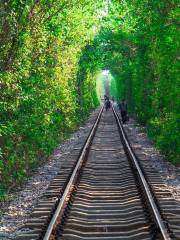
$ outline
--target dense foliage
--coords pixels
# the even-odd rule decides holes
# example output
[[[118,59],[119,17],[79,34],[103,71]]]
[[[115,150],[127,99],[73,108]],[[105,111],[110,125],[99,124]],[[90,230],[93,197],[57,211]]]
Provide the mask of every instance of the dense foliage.
[[[111,1],[115,4],[111,5],[110,16],[105,19],[105,27],[102,32],[98,37],[103,50],[106,54],[103,60],[106,68],[110,69],[112,74],[115,78],[119,97],[128,99],[129,108],[131,112],[135,113],[138,119],[142,124],[146,125],[149,135],[154,141],[161,151],[167,155],[168,159],[174,162],[179,162],[180,156],[180,100],[179,95],[180,91],[179,66],[180,68],[179,59],[180,35],[178,34],[179,22],[178,0],[161,0],[157,1],[149,0],[127,0],[120,3],[117,1]]]
[[[0,102],[0,179],[1,189],[5,188],[9,186],[12,188],[28,174],[30,170],[51,153],[58,142],[81,121],[86,117],[88,112],[98,104],[95,91],[90,91],[96,87],[93,72],[79,64],[82,53],[86,47],[93,39],[98,30],[99,22],[103,5],[103,1],[94,2],[87,0],[18,0],[4,1],[0,2],[0,50],[1,54],[0,63],[0,87],[1,91]]]
[[[1,189],[14,185],[28,175],[30,170],[51,153],[59,140],[64,138],[67,133],[78,125],[98,103],[95,78],[100,69],[109,69],[114,78],[112,82],[111,91],[118,98],[125,97],[128,101],[130,111],[136,114],[139,120],[148,127],[149,134],[160,148],[172,161],[177,162],[180,154],[180,139],[179,110],[180,104],[178,84],[179,38],[177,31],[179,25],[178,18],[178,0],[161,0],[157,1],[149,0],[125,0],[121,1],[115,0],[108,1],[78,0],[2,0],[0,4],[0,88],[1,92],[0,99],[0,177]]]

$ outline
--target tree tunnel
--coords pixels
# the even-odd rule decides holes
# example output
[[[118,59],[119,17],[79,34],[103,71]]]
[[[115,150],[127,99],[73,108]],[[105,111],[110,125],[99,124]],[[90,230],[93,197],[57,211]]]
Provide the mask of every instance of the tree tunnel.
[[[177,71],[179,59],[177,50],[179,45],[178,41],[177,30],[178,24],[176,20],[177,14],[177,1],[156,3],[151,1],[137,1],[133,2],[127,1],[119,5],[117,2],[110,6],[109,11],[109,15],[104,18],[102,26],[91,45],[86,46],[84,54],[88,63],[88,67],[95,75],[100,71],[109,70],[113,80],[110,87],[111,91],[111,95],[115,95],[116,99],[125,98],[128,103],[130,112],[141,124],[146,125],[148,134],[159,148],[174,162],[178,161],[179,151],[177,147],[179,143],[178,136],[179,122],[178,124],[179,112],[178,107],[180,103],[178,99],[178,76]]]
[[[110,92],[118,99],[123,97],[127,99],[130,113],[142,123],[146,125],[150,136],[161,150],[174,162],[178,161],[179,151],[177,147],[179,143],[179,108],[178,87],[179,35],[177,34],[178,20],[177,0],[158,1],[146,0],[113,0],[109,1],[103,0],[96,1],[92,0],[42,0],[36,1],[12,0],[0,2],[0,88],[1,92],[0,111],[0,171],[3,184],[8,184],[15,180],[20,181],[28,174],[29,170],[38,164],[45,157],[50,154],[59,141],[63,139],[86,119],[90,111],[98,106],[100,97],[97,93],[98,80],[108,69],[110,78]]]

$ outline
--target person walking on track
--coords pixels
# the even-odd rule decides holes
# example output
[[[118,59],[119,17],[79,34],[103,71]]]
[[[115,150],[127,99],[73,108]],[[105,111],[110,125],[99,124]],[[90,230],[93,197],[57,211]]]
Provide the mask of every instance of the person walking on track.
[[[107,112],[110,107],[111,109],[111,103],[108,97],[105,101],[105,109]]]
[[[125,124],[127,120],[127,104],[125,100],[124,99],[120,102],[119,107],[119,109],[121,113],[122,120],[123,124]]]

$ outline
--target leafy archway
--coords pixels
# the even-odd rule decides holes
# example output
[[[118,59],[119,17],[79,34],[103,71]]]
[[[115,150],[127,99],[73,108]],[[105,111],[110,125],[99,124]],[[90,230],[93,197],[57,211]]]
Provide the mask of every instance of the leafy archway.
[[[178,51],[180,43],[178,32],[178,1],[160,1],[156,2],[148,0],[138,1],[130,1],[125,1],[111,1],[109,8],[109,15],[102,18],[102,27],[94,41],[88,48],[90,50],[88,68],[94,67],[93,69],[109,69],[115,80],[118,94],[117,98],[126,98],[128,102],[130,112],[136,115],[139,121],[147,126],[148,133],[157,145],[172,161],[177,162],[180,154],[179,150],[180,138],[179,133],[180,125],[178,120],[180,116],[179,113],[180,101],[178,96],[179,88],[179,78],[178,74],[179,62],[179,58]],[[85,55],[89,53],[85,49]]]
[[[117,92],[117,98],[125,97],[128,101],[130,111],[136,115],[140,121],[148,127],[149,134],[164,153],[174,162],[178,161],[180,153],[179,148],[179,114],[180,100],[178,96],[179,91],[178,84],[179,80],[178,76],[179,58],[178,52],[179,46],[179,36],[176,30],[179,26],[178,17],[178,0],[161,0],[157,1],[151,0],[106,0],[95,1],[91,0],[8,0],[3,0],[0,4],[0,49],[1,53],[0,66],[0,88],[1,92],[0,101],[0,181],[3,186],[12,186],[29,174],[30,169],[40,163],[69,132],[76,128],[92,109],[99,105],[96,93],[96,74],[101,69],[109,69],[114,78]]]

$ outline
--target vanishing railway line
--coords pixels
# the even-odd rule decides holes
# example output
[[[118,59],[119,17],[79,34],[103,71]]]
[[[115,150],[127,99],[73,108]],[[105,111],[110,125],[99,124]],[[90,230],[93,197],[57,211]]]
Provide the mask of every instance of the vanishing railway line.
[[[121,240],[138,240],[163,239],[165,240],[176,239],[163,219],[160,211],[153,194],[145,178],[142,170],[124,132],[117,114],[114,109],[107,112],[101,110],[89,135],[82,149],[75,149],[75,151],[80,151],[76,162],[70,160],[64,163],[61,171],[52,182],[43,199],[41,199],[31,218],[25,226],[32,230],[17,237],[18,240],[27,239],[27,240],[38,239],[48,240],[52,239],[65,240],[78,240],[82,239],[87,240]]]

